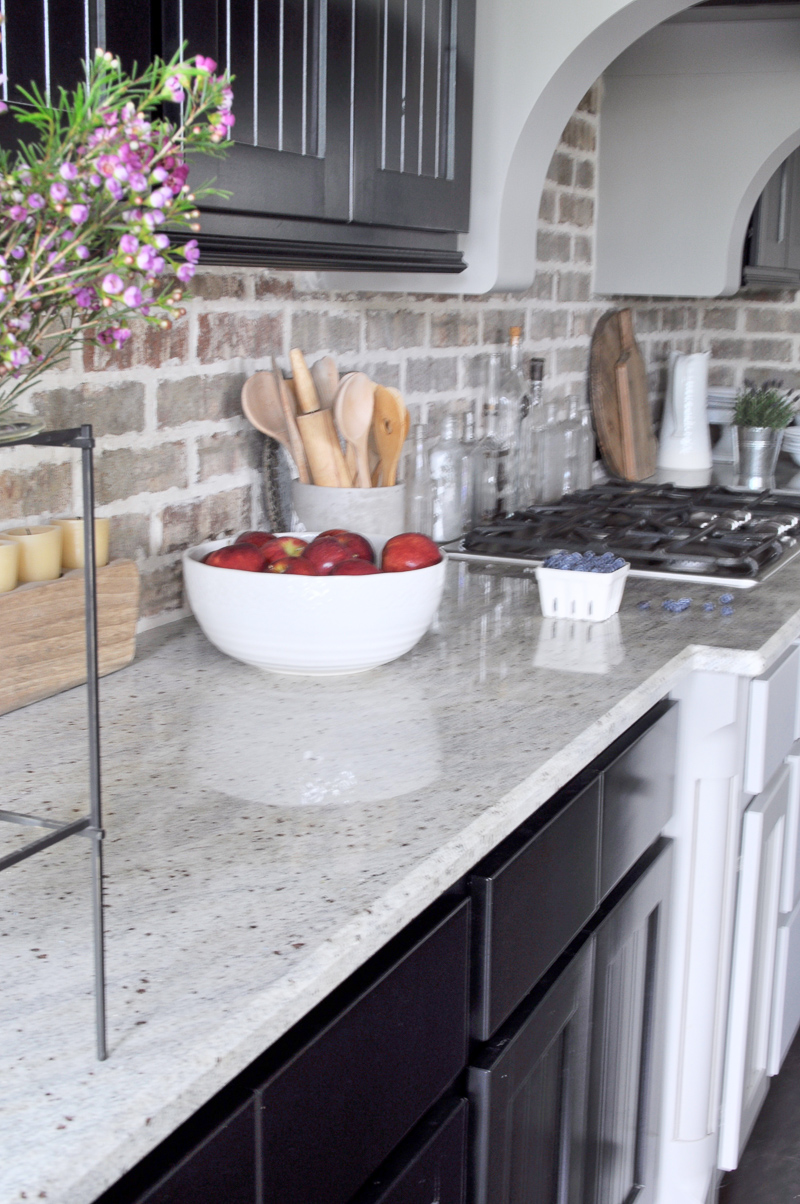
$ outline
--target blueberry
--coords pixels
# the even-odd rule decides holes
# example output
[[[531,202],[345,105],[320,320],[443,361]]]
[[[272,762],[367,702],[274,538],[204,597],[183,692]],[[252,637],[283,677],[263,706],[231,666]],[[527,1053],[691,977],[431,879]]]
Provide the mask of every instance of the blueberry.
[[[720,603],[727,604],[734,602],[734,596],[730,593],[725,593],[721,595],[720,594],[719,599]]]
[[[711,612],[715,610],[715,604],[712,602],[706,602],[702,605],[705,612]]]
[[[727,616],[733,615],[734,611],[732,606],[725,605],[721,607],[721,614]]]

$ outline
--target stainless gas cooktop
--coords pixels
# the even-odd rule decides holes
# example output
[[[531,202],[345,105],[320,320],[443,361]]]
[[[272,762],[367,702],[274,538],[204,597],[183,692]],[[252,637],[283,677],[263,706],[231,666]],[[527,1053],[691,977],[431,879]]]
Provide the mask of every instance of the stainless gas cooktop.
[[[568,495],[556,504],[531,507],[470,531],[463,539],[443,545],[451,557],[474,562],[533,567],[558,550],[611,551],[630,562],[632,575],[661,579],[706,582],[737,588],[752,588],[772,575],[800,553],[800,494],[779,491],[751,492],[715,485],[695,490],[674,485],[613,482]]]

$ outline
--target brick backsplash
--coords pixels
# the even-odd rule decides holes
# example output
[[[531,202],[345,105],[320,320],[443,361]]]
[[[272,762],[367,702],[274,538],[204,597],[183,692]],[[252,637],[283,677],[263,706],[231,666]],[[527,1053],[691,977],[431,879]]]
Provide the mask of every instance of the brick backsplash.
[[[526,293],[467,296],[319,292],[312,274],[231,268],[205,269],[198,274],[187,316],[169,332],[143,326],[120,353],[90,344],[34,388],[27,405],[54,427],[91,421],[99,440],[96,458],[98,510],[112,518],[112,555],[135,558],[143,576],[142,627],[182,614],[180,555],[185,546],[263,522],[260,471],[262,439],[241,416],[240,387],[250,372],[269,366],[272,354],[287,368],[289,347],[299,345],[312,356],[334,352],[343,370],[362,368],[378,380],[401,388],[414,412],[425,406],[434,422],[442,407],[473,407],[480,397],[488,353],[506,342],[510,325],[522,327],[524,353],[546,359],[546,389],[553,397],[584,390],[591,333],[601,313],[626,299],[596,297],[591,290],[600,86],[585,96],[554,153],[540,205],[536,277]],[[647,361],[654,410],[660,410],[669,350],[711,350],[711,383],[736,387],[745,379],[779,378],[800,388],[800,308],[793,293],[748,293],[724,300],[634,299],[635,329]],[[80,511],[79,459],[69,451],[0,448],[0,526]]]

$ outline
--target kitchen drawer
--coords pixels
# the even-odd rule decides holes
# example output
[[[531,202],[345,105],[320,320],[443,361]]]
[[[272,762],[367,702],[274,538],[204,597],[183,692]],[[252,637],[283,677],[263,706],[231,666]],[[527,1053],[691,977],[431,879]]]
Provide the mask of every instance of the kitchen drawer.
[[[665,700],[653,708],[615,742],[603,756],[602,831],[600,861],[600,897],[604,898],[659,836],[671,816],[673,807],[678,713],[678,705]]]
[[[775,982],[767,1075],[772,1076],[778,1074],[791,1044],[800,1026],[800,903],[791,915],[783,918],[778,928],[775,961]]]
[[[257,1089],[259,1111],[260,1169],[264,1204],[346,1204],[436,1101],[448,1090],[465,1065],[467,1048],[469,899],[443,900],[444,915],[395,962]]]
[[[787,760],[790,772],[789,793],[785,833],[785,845],[780,907],[781,913],[790,914],[800,900],[800,739],[793,746]]]
[[[466,1187],[467,1132],[468,1108],[467,1101],[460,1098],[450,1098],[443,1101],[431,1111],[351,1202],[351,1204],[463,1204]]]
[[[587,1142],[586,1121],[589,1076],[594,940],[590,936],[547,990],[534,991],[492,1041],[472,1057],[468,1075],[474,1137],[471,1146],[471,1204],[583,1204],[583,1161]]]
[[[486,1041],[521,1001],[588,920],[598,903],[598,861],[600,806],[600,780],[596,777],[559,793],[543,815],[522,826],[480,863],[469,879],[474,906],[473,925],[472,1036]]]
[[[221,1204],[254,1204],[256,1196],[255,1140],[255,1108],[252,1098],[222,1124],[204,1141],[188,1154],[152,1188],[137,1198],[137,1204]]]
[[[792,645],[765,674],[751,681],[750,686],[744,780],[744,788],[747,793],[759,795],[789,752],[796,737],[798,694],[798,681],[800,674],[800,647]]]

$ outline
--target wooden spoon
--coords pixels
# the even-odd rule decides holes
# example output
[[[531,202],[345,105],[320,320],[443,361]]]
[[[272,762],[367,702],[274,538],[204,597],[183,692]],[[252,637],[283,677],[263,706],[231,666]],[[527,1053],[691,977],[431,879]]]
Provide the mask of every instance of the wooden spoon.
[[[355,373],[338,389],[334,403],[334,415],[338,429],[348,445],[352,445],[355,455],[357,468],[355,484],[363,488],[370,488],[372,484],[370,476],[368,457],[368,441],[373,418],[375,385],[365,373]]]
[[[375,473],[380,475],[382,485],[387,487],[395,485],[401,452],[410,427],[410,416],[399,390],[377,384],[374,395],[374,414],[372,428],[373,437],[381,460]]]
[[[300,480],[304,483],[309,483],[310,479],[302,444],[296,431],[291,429],[276,377],[271,371],[259,371],[246,381],[242,388],[241,401],[244,414],[254,427],[286,448],[296,463]]]
[[[336,362],[332,356],[324,356],[309,369],[316,387],[321,407],[327,409],[332,409],[337,390],[340,382]]]

